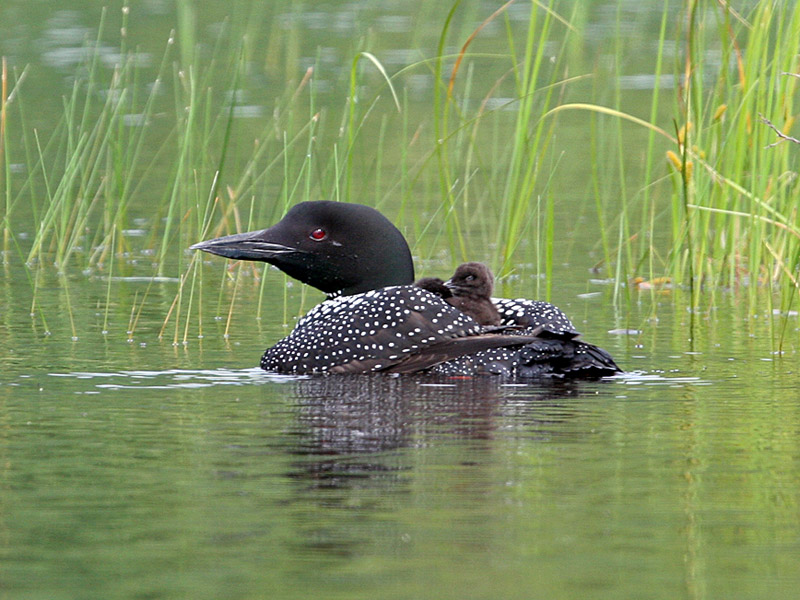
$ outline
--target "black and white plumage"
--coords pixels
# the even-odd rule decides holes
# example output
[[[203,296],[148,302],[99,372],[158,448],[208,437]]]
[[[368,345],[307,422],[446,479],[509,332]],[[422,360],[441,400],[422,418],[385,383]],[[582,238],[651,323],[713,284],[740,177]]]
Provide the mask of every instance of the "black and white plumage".
[[[260,364],[265,370],[287,374],[388,372],[407,373],[426,371],[458,375],[491,374],[528,377],[598,377],[621,371],[608,353],[594,346],[574,339],[578,334],[564,313],[549,303],[526,300],[492,299],[507,330],[496,327],[482,327],[473,317],[448,304],[441,296],[413,285],[414,271],[409,248],[401,233],[380,212],[362,205],[321,201],[301,203],[291,208],[280,222],[266,230],[232,235],[195,244],[192,248],[235,259],[256,260],[271,263],[288,274],[327,293],[330,297],[302,318],[290,334],[265,351]]]
[[[455,309],[434,294],[414,286],[392,286],[352,296],[343,296],[325,301],[305,315],[289,335],[267,350],[260,363],[265,370],[292,373],[357,373],[374,371],[397,372],[415,372],[443,363],[452,358],[502,346],[520,346],[535,339],[532,335],[528,340],[516,332],[512,335],[488,333],[470,316]]]
[[[560,309],[550,303],[526,299],[491,298],[500,315],[500,329],[507,327],[517,328],[515,334],[525,338],[533,338],[521,346],[499,347],[456,358],[435,367],[434,372],[444,375],[488,374],[527,378],[560,377],[572,378],[610,375],[621,371],[607,352],[599,347],[576,339],[579,335],[569,319]]]
[[[580,335],[564,312],[557,307],[547,302],[531,300],[523,298],[514,299],[500,298],[491,298],[500,314],[502,326],[519,326],[527,328],[539,328],[544,336],[571,339]]]

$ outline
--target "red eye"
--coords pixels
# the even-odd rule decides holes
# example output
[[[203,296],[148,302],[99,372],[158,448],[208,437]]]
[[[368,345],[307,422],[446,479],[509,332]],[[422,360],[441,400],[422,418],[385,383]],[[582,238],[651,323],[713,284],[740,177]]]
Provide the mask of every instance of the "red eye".
[[[325,230],[321,228],[317,228],[310,233],[309,236],[312,240],[317,241],[321,241],[323,240],[328,236]]]

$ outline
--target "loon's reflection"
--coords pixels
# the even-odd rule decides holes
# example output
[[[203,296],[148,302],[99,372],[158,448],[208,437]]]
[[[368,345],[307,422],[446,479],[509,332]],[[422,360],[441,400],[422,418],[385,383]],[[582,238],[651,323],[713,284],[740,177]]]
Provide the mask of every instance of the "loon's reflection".
[[[512,429],[527,437],[557,435],[559,423],[575,417],[580,408],[564,401],[579,390],[579,384],[554,382],[543,385],[506,386],[491,377],[455,378],[423,376],[354,375],[323,377],[298,380],[294,385],[294,395],[298,416],[294,452],[304,458],[295,464],[294,477],[312,479],[315,486],[334,487],[346,485],[348,481],[404,470],[404,461],[387,456],[398,449],[469,440],[474,450],[487,445],[502,427],[505,436]]]

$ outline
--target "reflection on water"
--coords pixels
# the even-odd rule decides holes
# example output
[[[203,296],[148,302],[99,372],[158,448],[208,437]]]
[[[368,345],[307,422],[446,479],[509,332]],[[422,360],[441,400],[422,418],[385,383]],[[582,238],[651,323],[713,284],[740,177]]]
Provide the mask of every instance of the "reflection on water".
[[[0,386],[3,410],[0,431],[0,553],[28,559],[4,560],[3,587],[23,596],[35,589],[54,599],[62,588],[84,592],[88,580],[101,598],[125,597],[134,591],[155,597],[257,597],[264,589],[281,598],[349,597],[358,589],[368,597],[459,597],[519,597],[522,589],[553,597],[564,596],[544,582],[569,580],[574,596],[643,597],[650,588],[642,582],[660,581],[667,597],[682,597],[688,586],[735,592],[725,578],[734,564],[746,598],[779,593],[790,580],[789,558],[800,556],[795,491],[800,477],[790,458],[796,451],[796,403],[776,403],[769,385],[757,385],[762,366],[743,362],[726,374],[725,363],[715,363],[713,380],[687,369],[668,374],[638,373],[599,382],[524,384],[485,377],[463,379],[374,375],[339,377],[273,377],[257,369],[78,371],[42,376],[20,375]],[[754,560],[784,579],[769,579],[745,567]],[[746,394],[734,374],[755,384]],[[621,576],[633,568],[642,578]]]
[[[293,387],[297,399],[299,424],[308,429],[303,451],[308,453],[331,456],[378,452],[411,446],[423,440],[427,443],[439,437],[479,440],[490,439],[504,420],[513,414],[516,426],[523,428],[565,418],[567,414],[557,400],[575,394],[573,384],[557,382],[544,386],[529,385],[507,388],[498,380],[488,377],[467,378],[459,380],[419,376],[415,377],[355,376],[345,377],[311,378],[296,382]],[[526,418],[525,411],[532,411],[532,417]]]
[[[310,480],[321,486],[334,487],[347,484],[351,478],[364,478],[375,472],[383,476],[392,469],[382,459],[382,453],[450,440],[474,443],[492,439],[501,427],[507,437],[509,427],[526,431],[526,436],[548,437],[551,425],[572,418],[571,410],[558,402],[560,398],[572,396],[577,392],[573,385],[557,382],[543,387],[526,385],[508,388],[494,378],[484,377],[464,379],[371,375],[358,376],[310,378],[294,382],[292,386],[297,405],[296,453],[305,459],[296,463],[292,476]],[[376,458],[364,455],[377,454]]]

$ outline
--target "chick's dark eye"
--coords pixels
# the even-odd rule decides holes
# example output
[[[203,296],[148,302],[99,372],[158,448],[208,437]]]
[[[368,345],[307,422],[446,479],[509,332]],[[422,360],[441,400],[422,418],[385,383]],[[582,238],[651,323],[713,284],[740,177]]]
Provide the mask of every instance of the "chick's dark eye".
[[[475,279],[475,276],[473,275],[468,275],[466,278],[467,281],[471,281]]]
[[[328,236],[325,230],[321,228],[317,228],[309,234],[309,238],[315,241],[321,241],[323,240]]]

